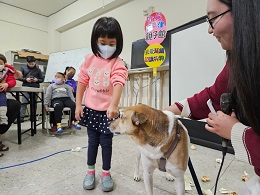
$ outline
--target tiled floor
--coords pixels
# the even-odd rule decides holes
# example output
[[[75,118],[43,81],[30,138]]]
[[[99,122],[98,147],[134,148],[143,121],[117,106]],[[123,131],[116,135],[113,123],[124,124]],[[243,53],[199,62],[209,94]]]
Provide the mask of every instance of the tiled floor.
[[[24,195],[28,194],[39,195],[56,195],[60,194],[65,195],[73,195],[90,194],[97,195],[102,194],[125,195],[134,195],[145,194],[143,179],[139,182],[135,182],[133,178],[136,146],[130,137],[123,135],[114,137],[113,142],[113,152],[111,173],[115,183],[114,191],[107,193],[102,192],[100,183],[101,169],[101,165],[100,150],[98,156],[96,173],[97,185],[95,189],[91,191],[83,190],[82,183],[86,170],[87,137],[86,128],[76,132],[75,134],[58,136],[53,137],[47,136],[45,131],[38,129],[37,134],[33,137],[28,134],[22,134],[22,145],[17,145],[17,134],[16,125],[13,125],[9,131],[3,136],[4,144],[8,145],[10,148],[0,160],[0,195]],[[200,182],[201,188],[213,190],[216,176],[220,166],[216,161],[217,158],[221,158],[221,152],[196,145],[197,150],[190,150],[191,159],[199,180],[204,174],[212,180],[207,183]],[[253,172],[253,168],[247,164],[235,160],[233,155],[227,154],[218,187],[238,192],[244,182],[240,180],[245,171],[251,176]],[[156,170],[154,176],[154,194],[166,195],[170,194],[174,194],[173,183],[165,179],[160,172]],[[192,191],[187,191],[187,194],[197,195],[195,187],[192,187]],[[81,151],[77,152],[70,151],[78,147],[84,147]],[[24,128],[28,127],[30,123],[26,122],[21,125]],[[192,178],[188,169],[186,173],[188,178]]]

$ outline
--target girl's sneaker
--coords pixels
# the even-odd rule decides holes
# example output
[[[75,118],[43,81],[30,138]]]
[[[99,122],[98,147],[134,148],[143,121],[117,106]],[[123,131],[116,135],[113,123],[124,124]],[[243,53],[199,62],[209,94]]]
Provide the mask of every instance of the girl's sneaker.
[[[64,128],[61,127],[57,128],[57,133],[63,133],[63,129]]]
[[[102,190],[105,192],[109,192],[113,190],[113,181],[111,177],[112,176],[105,176],[101,179],[102,185]]]
[[[95,188],[95,174],[87,174],[84,179],[83,184],[83,188],[87,190],[91,190]]]
[[[81,127],[78,123],[78,121],[73,121],[72,123],[72,127],[77,130],[81,130]]]

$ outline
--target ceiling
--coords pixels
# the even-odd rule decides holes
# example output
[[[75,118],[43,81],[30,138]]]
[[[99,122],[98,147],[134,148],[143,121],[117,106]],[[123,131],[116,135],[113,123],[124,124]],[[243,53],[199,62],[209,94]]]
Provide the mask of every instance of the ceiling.
[[[0,0],[0,3],[3,3],[12,6],[28,11],[44,16],[48,17],[54,14],[71,4],[77,1],[78,0]]]

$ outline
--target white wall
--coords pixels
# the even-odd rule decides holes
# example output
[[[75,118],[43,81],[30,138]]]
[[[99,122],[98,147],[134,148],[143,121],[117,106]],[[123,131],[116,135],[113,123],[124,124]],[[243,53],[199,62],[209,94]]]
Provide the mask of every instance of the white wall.
[[[222,48],[220,44],[215,37],[209,35],[207,31],[208,29],[208,24],[205,22],[200,24],[190,27],[178,32],[171,35],[171,75],[170,73],[171,81],[171,103],[190,97],[199,92],[207,86],[211,86],[214,82],[217,76],[221,71],[225,65],[226,57],[226,52]]]
[[[105,7],[103,9],[103,0],[79,0],[57,13],[48,18],[0,3],[0,23],[1,27],[0,46],[0,53],[4,53],[8,50],[17,50],[25,48],[37,50],[45,54],[49,54],[53,52],[68,50],[79,48],[90,47],[90,38],[93,25],[96,20],[102,16],[111,16],[116,18],[119,22],[122,28],[124,37],[124,47],[121,56],[129,65],[131,58],[131,47],[133,41],[144,38],[144,24],[147,17],[142,15],[144,10],[151,6],[155,6],[155,11],[161,12],[165,15],[167,22],[167,29],[169,30],[202,16],[206,14],[206,0],[104,0]],[[165,83],[164,88],[165,97],[168,97],[168,83]],[[164,103],[164,107],[167,106],[168,99]],[[106,8],[113,4],[114,8]],[[146,94],[144,94],[144,99],[147,99]]]
[[[128,64],[130,64],[131,54],[131,48],[132,42],[138,39],[144,38],[144,25],[146,18],[143,14],[143,10],[144,10],[151,6],[155,6],[155,11],[160,11],[165,15],[167,22],[167,29],[171,29],[173,28],[200,17],[206,14],[206,0],[154,0],[135,0],[115,9],[83,23],[69,30],[60,33],[56,31],[67,23],[74,21],[83,16],[89,11],[102,7],[99,0],[97,2],[86,0],[80,0],[67,8],[49,18],[49,42],[50,52],[66,50],[85,47],[90,47],[90,41],[91,31],[94,23],[100,16],[111,16],[116,18],[119,22],[122,28],[124,37],[124,47],[121,56]],[[106,4],[110,2],[105,1]]]
[[[0,46],[0,52],[4,53],[8,50],[17,50],[25,48],[41,51],[44,55],[52,52],[86,47],[90,47],[90,39],[92,27],[97,18],[104,16],[110,16],[114,17],[120,22],[124,36],[124,48],[121,56],[129,65],[131,57],[131,46],[132,42],[138,39],[144,38],[144,23],[146,19],[142,11],[153,5],[156,11],[160,11],[166,16],[167,22],[167,28],[171,29],[192,20],[205,15],[206,0],[131,0],[102,0],[97,1],[89,0],[79,0],[57,13],[48,18],[43,16],[39,15],[20,9],[4,4],[0,3],[0,23],[1,27]],[[79,20],[81,24],[68,30],[64,30],[64,27],[74,22],[79,23]],[[110,11],[106,12],[106,5],[114,4],[115,8]],[[104,14],[102,12],[103,3],[104,1],[105,7],[103,10]],[[95,12],[98,16],[95,18]]]
[[[27,49],[38,50],[44,54],[48,54],[48,47],[47,43],[48,35],[48,30],[47,26],[48,24],[48,20],[46,17],[42,16],[26,11],[4,4],[0,3],[0,27],[1,31],[0,38],[0,53],[5,54],[6,51],[11,50],[16,50]]]
[[[117,8],[102,14],[99,14],[98,17],[87,17],[88,12],[94,12],[103,6],[100,1],[80,0],[70,6],[49,18],[48,24],[49,38],[49,48],[50,52],[62,51],[67,50],[86,47],[90,47],[90,40],[92,28],[97,19],[102,16],[111,16],[116,18],[119,22],[122,28],[124,39],[124,47],[121,56],[130,66],[131,60],[131,47],[133,41],[144,38],[144,24],[147,16],[143,16],[143,10],[145,10],[150,6],[154,6],[156,11],[161,12],[165,15],[167,22],[167,29],[169,30],[198,18],[206,14],[206,0],[129,0],[129,2]],[[169,102],[168,96],[169,88],[169,82],[165,82],[163,89],[164,96],[163,103],[163,107],[168,106]],[[82,24],[70,29],[65,26],[70,24],[76,22],[85,17],[85,21]],[[147,103],[147,80],[145,80],[143,85],[146,92],[143,93],[142,103]],[[169,81],[169,74],[165,74],[165,81]],[[105,5],[111,2],[113,1],[105,1]],[[135,82],[135,87],[138,88],[138,83]],[[153,93],[153,107],[154,105],[154,92]],[[154,84],[152,89],[154,90]],[[125,95],[129,97],[129,94]],[[121,0],[126,1],[128,0]]]

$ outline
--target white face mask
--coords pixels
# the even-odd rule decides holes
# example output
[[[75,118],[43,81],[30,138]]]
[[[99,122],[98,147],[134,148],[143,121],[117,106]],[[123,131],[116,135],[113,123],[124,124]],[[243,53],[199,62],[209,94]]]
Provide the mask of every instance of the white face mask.
[[[112,47],[108,45],[102,45],[98,44],[99,50],[100,50],[100,54],[102,58],[107,59],[111,57],[114,53],[116,50],[116,46]]]
[[[0,71],[2,71],[4,69],[5,65],[3,64],[1,64],[0,67]]]
[[[63,83],[60,78],[56,78],[52,81],[57,84],[62,84]]]

